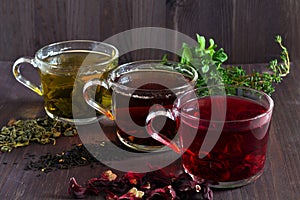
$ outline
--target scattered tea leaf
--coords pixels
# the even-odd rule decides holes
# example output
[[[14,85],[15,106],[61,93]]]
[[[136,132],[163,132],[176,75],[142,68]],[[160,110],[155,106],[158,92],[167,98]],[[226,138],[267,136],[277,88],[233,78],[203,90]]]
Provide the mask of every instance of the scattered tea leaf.
[[[52,143],[55,144],[57,138],[62,135],[67,136],[73,136],[78,134],[74,126],[67,123],[57,121],[47,116],[47,117],[35,119],[19,120],[12,119],[8,122],[7,126],[2,127],[0,135],[0,150],[3,152],[9,152],[18,147],[26,146],[35,141],[42,144]]]
[[[74,167],[83,166],[89,165],[93,163],[99,163],[99,161],[92,156],[82,144],[79,144],[67,151],[64,151],[58,154],[52,154],[48,153],[39,157],[40,158],[36,161],[29,161],[25,168],[23,169],[28,170],[36,170],[41,171],[46,173],[49,172],[60,169],[69,169]]]

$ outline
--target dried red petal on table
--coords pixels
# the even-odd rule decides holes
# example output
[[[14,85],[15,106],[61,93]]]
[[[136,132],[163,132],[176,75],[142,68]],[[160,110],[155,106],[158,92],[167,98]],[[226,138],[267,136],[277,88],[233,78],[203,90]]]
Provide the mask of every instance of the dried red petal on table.
[[[150,200],[158,199],[173,200],[188,199],[209,200],[213,200],[213,194],[209,187],[204,183],[196,183],[187,173],[183,173],[176,177],[174,174],[167,174],[161,170],[150,172],[144,174],[129,172],[120,177],[119,177],[111,171],[104,171],[99,178],[93,178],[87,181],[85,187],[81,186],[76,182],[75,178],[71,178],[69,184],[69,193],[72,197],[79,198],[83,198],[90,194],[96,195],[103,194],[107,200],[143,200],[141,199]]]
[[[163,188],[158,188],[151,191],[147,198],[147,200],[156,199],[173,200],[175,200],[177,196],[175,191],[170,184],[169,186],[167,186]]]
[[[85,188],[77,183],[76,179],[73,177],[71,177],[69,183],[69,187],[68,191],[71,196],[75,198],[85,198],[86,194],[86,188]]]
[[[133,185],[137,185],[142,183],[142,178],[143,180],[144,175],[137,173],[131,172],[127,172],[123,177],[124,181],[123,179],[124,182],[130,181],[128,182]]]

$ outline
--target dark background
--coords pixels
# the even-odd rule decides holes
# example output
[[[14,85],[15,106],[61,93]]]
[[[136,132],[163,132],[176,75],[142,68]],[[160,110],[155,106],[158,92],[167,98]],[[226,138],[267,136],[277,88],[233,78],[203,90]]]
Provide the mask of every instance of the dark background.
[[[279,56],[280,50],[274,40],[275,35],[280,34],[291,55],[292,60],[300,59],[300,0],[177,0],[25,0],[0,0],[0,61],[13,61],[23,55],[33,56],[35,51],[47,44],[63,40],[80,39],[88,39],[101,41],[120,32],[134,28],[150,26],[167,28],[176,30],[195,38],[195,33],[214,38],[219,47],[223,47],[229,55],[228,63],[257,63],[266,62]],[[138,56],[126,58],[130,60],[143,58],[142,52]]]
[[[291,55],[292,61],[300,60],[300,0],[188,0],[184,1],[164,0],[21,0],[0,0],[0,117],[0,122],[3,126],[10,118],[34,118],[43,108],[43,99],[14,80],[11,70],[11,63],[2,61],[13,61],[23,55],[32,56],[36,50],[47,44],[63,40],[78,39],[90,39],[102,41],[118,33],[133,28],[149,26],[162,27],[174,29],[193,37],[197,33],[214,38],[216,42],[228,52],[230,59],[227,63],[262,63],[279,56],[280,50],[274,40],[276,34],[281,34]],[[214,191],[214,199],[231,200],[250,200],[254,199],[263,200],[294,200],[299,199],[300,183],[300,157],[299,153],[300,139],[299,131],[300,123],[300,94],[299,81],[300,69],[296,62],[292,67],[293,72],[277,87],[274,95],[275,107],[270,137],[268,160],[264,174],[256,183],[233,190],[222,190]],[[28,161],[25,157],[43,155],[48,152],[57,153],[70,149],[72,144],[78,143],[79,138],[61,138],[54,147],[50,144],[41,147],[37,143],[25,148],[18,148],[8,154],[0,154],[0,199],[68,199],[67,188],[67,183],[72,176],[78,178],[78,183],[82,184],[90,178],[98,177],[103,169],[91,170],[89,166],[85,168],[76,168],[66,171],[60,170],[46,174],[32,171],[23,171],[24,167]],[[28,71],[30,75],[39,75],[34,71]],[[96,196],[91,199],[100,199]]]

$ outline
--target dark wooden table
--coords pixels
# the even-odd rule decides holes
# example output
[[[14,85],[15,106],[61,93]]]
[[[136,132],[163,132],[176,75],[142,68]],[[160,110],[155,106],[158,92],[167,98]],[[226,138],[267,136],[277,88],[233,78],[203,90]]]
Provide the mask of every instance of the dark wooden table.
[[[276,91],[272,96],[275,102],[275,108],[270,133],[267,161],[264,174],[254,183],[240,188],[229,190],[214,190],[214,199],[235,200],[248,199],[295,200],[300,199],[300,125],[300,89],[299,84],[300,68],[294,62],[291,73],[281,84],[277,86]],[[92,169],[88,166],[74,168],[67,170],[58,170],[47,173],[35,171],[25,171],[24,168],[29,160],[28,155],[33,154],[38,157],[47,153],[60,153],[71,148],[73,144],[77,144],[81,142],[80,137],[62,137],[58,139],[55,146],[51,144],[44,145],[33,143],[28,146],[15,149],[9,153],[0,153],[0,199],[71,199],[67,191],[69,178],[75,176],[79,183],[83,184],[88,178],[98,177],[105,167],[101,165],[97,166]],[[20,84],[13,77],[11,71],[12,62],[0,62],[0,125],[4,127],[10,118],[34,118],[43,115],[43,99]],[[89,197],[89,199],[101,199],[101,197]],[[35,76],[33,71],[28,74]]]

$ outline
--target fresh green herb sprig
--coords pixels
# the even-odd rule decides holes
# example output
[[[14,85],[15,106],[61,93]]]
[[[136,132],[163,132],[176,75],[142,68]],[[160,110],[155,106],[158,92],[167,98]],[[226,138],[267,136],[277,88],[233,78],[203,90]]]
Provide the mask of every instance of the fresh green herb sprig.
[[[179,63],[192,66],[199,72],[199,78],[197,83],[197,87],[203,87],[203,86],[220,84],[241,86],[248,87],[262,91],[270,95],[275,91],[274,83],[280,83],[283,77],[290,73],[290,61],[288,52],[285,46],[283,46],[281,36],[276,36],[275,40],[279,45],[282,50],[280,57],[282,61],[280,64],[277,59],[270,61],[265,70],[257,71],[253,70],[252,72],[247,73],[245,69],[241,66],[224,66],[223,64],[228,58],[228,57],[223,48],[218,49],[213,39],[209,39],[209,44],[207,48],[205,37],[197,34],[197,38],[198,46],[192,47],[184,43],[182,47],[182,51]]]

